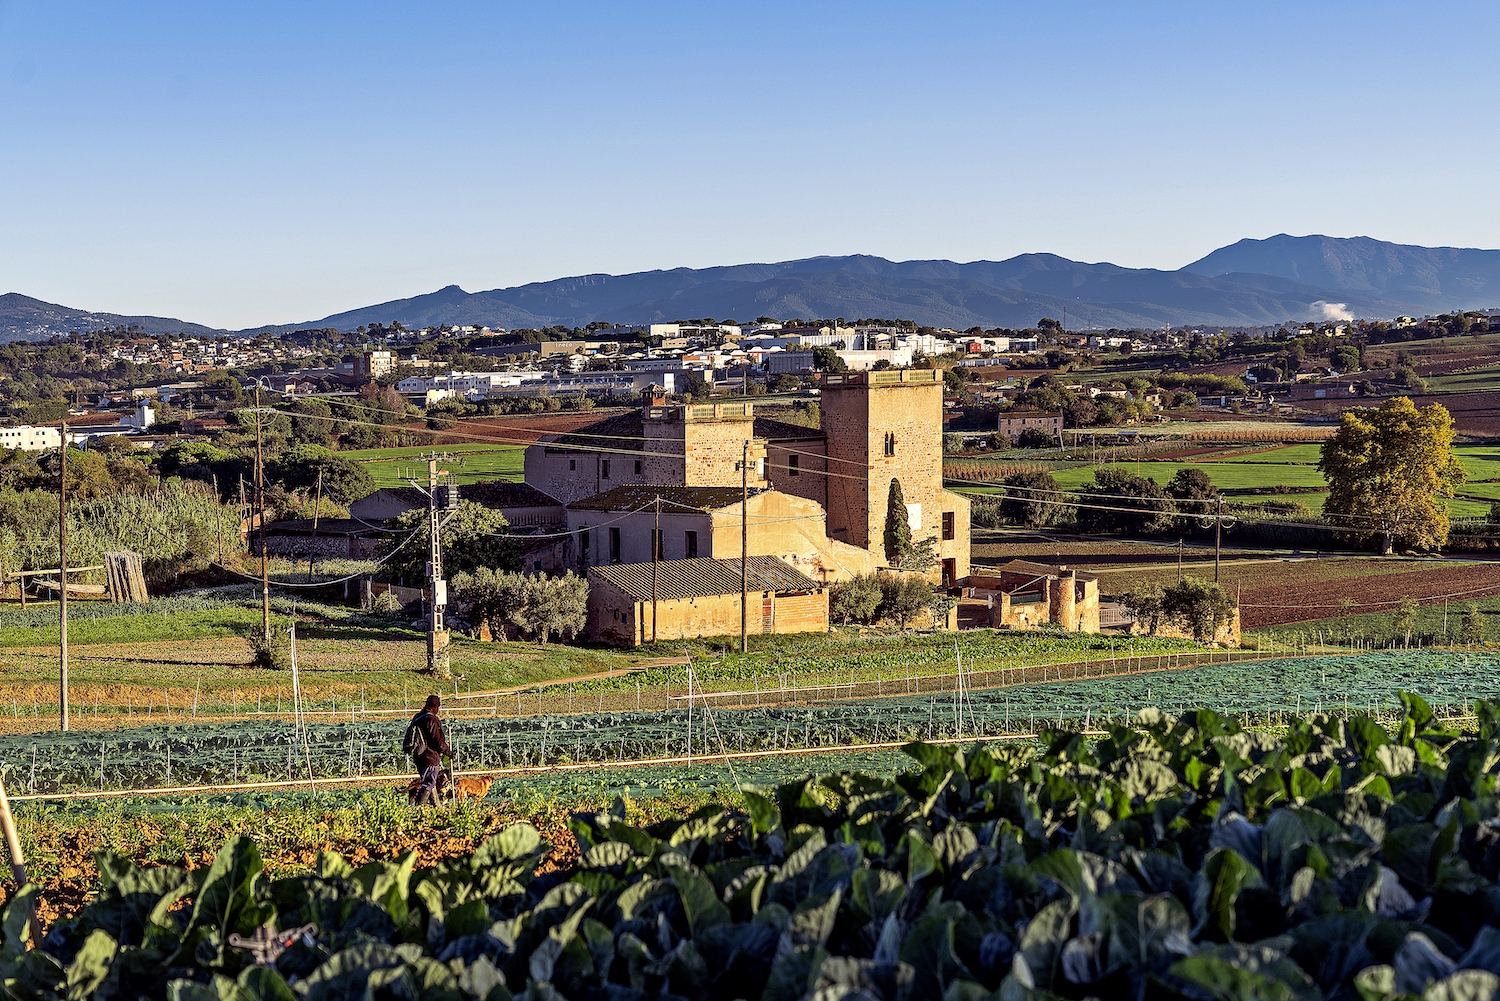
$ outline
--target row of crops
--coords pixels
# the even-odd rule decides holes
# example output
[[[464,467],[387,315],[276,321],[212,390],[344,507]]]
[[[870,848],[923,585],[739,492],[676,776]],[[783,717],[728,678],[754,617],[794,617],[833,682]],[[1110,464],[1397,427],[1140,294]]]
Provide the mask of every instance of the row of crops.
[[[1180,718],[1149,710],[1093,743],[1056,731],[1034,745],[909,746],[913,766],[887,779],[849,771],[806,777],[644,827],[628,823],[628,804],[575,814],[563,835],[578,851],[562,858],[533,825],[518,824],[431,868],[412,852],[367,861],[322,850],[309,870],[272,879],[254,838],[232,837],[205,869],[144,865],[106,849],[96,855],[100,879],[78,916],[57,922],[28,950],[37,884],[12,892],[0,910],[0,986],[7,997],[37,1001],[338,1001],[344,999],[531,1001],[1050,1001],[1073,998],[1251,1001],[1493,1001],[1500,992],[1500,835],[1493,820],[1500,753],[1500,703],[1478,701],[1467,733],[1446,727],[1420,698],[1408,694],[1389,734],[1367,718],[1297,720],[1282,740],[1202,709]]]
[[[619,762],[712,755],[1035,732],[1044,725],[1091,726],[1120,721],[1151,705],[1173,713],[1206,707],[1249,723],[1277,725],[1289,716],[1316,713],[1376,715],[1396,710],[1398,691],[1415,691],[1444,710],[1500,693],[1500,655],[1413,651],[1211,664],[1178,670],[921,695],[709,711],[701,707],[639,712],[604,712],[566,716],[452,719],[445,723],[461,769],[538,767],[584,762]],[[276,721],[187,724],[0,738],[0,756],[8,789],[25,794],[54,793],[83,788],[120,789],[337,778],[402,773],[411,767],[400,751],[404,719],[296,726]]]

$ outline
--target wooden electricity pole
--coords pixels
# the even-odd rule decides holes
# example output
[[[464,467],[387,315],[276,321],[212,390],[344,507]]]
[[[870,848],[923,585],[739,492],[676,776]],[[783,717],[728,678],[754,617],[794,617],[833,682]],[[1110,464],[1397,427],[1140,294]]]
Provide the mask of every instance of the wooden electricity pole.
[[[257,505],[258,510],[261,559],[262,602],[263,620],[263,639],[269,649],[271,638],[268,565],[264,495],[263,448],[262,437],[262,420],[260,408],[260,387],[257,381],[255,393],[256,429],[256,457],[255,462]]]
[[[742,557],[741,628],[740,647],[742,655],[748,652],[748,473],[751,441],[747,439],[744,443],[741,467],[742,471]]]
[[[651,638],[654,643],[657,637],[658,581],[661,546],[661,531],[660,527],[661,499],[658,493],[655,499],[654,529],[652,535],[652,611]]]
[[[67,471],[66,452],[68,435],[65,417],[61,423],[59,498],[59,545],[60,551],[59,568],[60,674],[60,728],[64,731],[70,730],[68,662],[67,579],[66,543],[66,475]]]

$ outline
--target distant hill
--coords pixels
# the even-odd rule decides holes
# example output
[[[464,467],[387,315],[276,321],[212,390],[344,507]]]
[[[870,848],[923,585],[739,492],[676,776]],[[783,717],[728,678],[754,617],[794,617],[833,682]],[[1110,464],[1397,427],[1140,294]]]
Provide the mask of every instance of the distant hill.
[[[131,316],[87,311],[49,303],[14,292],[0,295],[0,342],[43,339],[73,331],[86,331],[119,326],[138,327],[143,334],[186,333],[197,335],[221,333],[205,326],[176,319],[151,316]]]
[[[1215,251],[1182,269],[1200,275],[1233,277],[1246,272],[1280,277],[1304,284],[1354,293],[1369,293],[1403,304],[1407,313],[1421,314],[1500,305],[1500,250],[1436,248],[1396,244],[1365,237],[1337,238],[1318,235],[1295,237],[1283,234],[1260,240],[1246,239]]]
[[[888,317],[947,327],[1029,327],[1045,316],[1063,320],[1073,329],[1175,325],[1254,326],[1352,316],[1378,318],[1500,306],[1500,251],[1407,246],[1365,238],[1282,235],[1260,240],[1242,240],[1175,271],[1125,268],[1106,263],[1081,263],[1051,254],[1026,254],[998,262],[902,261],[859,255],[615,275],[593,274],[472,293],[453,285],[422,295],[358,308],[300,324],[258,327],[242,333],[283,332],[304,326],[346,329],[396,321],[410,327],[472,324],[510,328],[585,325],[590,322],[643,323],[702,317],[749,319],[765,314],[782,318]],[[13,293],[0,297],[0,341],[44,337],[69,331],[134,324],[147,333],[214,333],[210,328],[176,319],[96,313],[55,305]]]
[[[1366,315],[1395,315],[1403,305],[1373,294],[1318,288],[1276,276],[1239,274],[1221,278],[1184,271],[1165,271],[1076,262],[1050,254],[1026,254],[1002,262],[892,261],[872,256],[822,257],[775,263],[643,272],[617,276],[597,274],[474,293],[452,286],[424,295],[339,313],[307,324],[345,329],[395,321],[411,326],[458,323],[508,327],[579,326],[595,320],[615,322],[660,322],[702,316],[747,320],[759,315],[812,318],[884,316],[961,329],[973,326],[1028,327],[1047,315],[1081,327],[1151,327],[1166,324],[1257,325],[1328,316],[1326,304],[1335,301]]]

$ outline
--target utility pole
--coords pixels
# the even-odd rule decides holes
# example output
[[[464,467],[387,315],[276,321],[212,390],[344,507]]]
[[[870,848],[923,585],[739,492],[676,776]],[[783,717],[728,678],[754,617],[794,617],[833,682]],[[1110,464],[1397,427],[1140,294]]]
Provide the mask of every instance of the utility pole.
[[[256,456],[255,463],[257,503],[260,541],[263,625],[263,639],[269,649],[271,641],[271,634],[266,525],[265,513],[262,420],[260,408],[260,386],[257,380],[255,392],[256,432]]]
[[[215,505],[216,525],[216,537],[218,557],[217,562],[221,568],[223,563],[222,530],[222,503],[217,484],[216,474],[211,477],[213,493],[213,501]]]
[[[440,678],[449,678],[449,632],[445,629],[444,614],[446,603],[446,581],[443,574],[440,530],[442,520],[438,502],[438,459],[434,453],[428,459],[429,531],[429,555],[428,572],[431,594],[428,640],[428,672]],[[452,497],[445,497],[444,507],[454,506]],[[452,485],[448,490],[457,490]]]
[[[323,473],[323,469],[319,468],[316,481],[314,513],[310,546],[308,579],[310,583],[312,578],[316,551],[316,544],[320,507]]]
[[[651,638],[654,643],[657,638],[658,577],[661,542],[660,515],[661,511],[661,499],[658,493],[655,499],[654,529],[652,535],[652,625]]]
[[[1183,577],[1183,540],[1179,537],[1178,550],[1178,583],[1181,584]]]
[[[748,473],[751,441],[747,439],[744,443],[741,467],[742,475],[742,549],[741,638],[741,654],[748,653]]]
[[[67,578],[66,541],[66,475],[67,471],[66,452],[68,435],[65,416],[61,424],[59,498],[59,582],[60,660],[60,727],[62,731],[70,731],[68,663]]]
[[[1220,492],[1217,496],[1217,506],[1215,518],[1215,584],[1220,581],[1220,558],[1223,515],[1224,494]]]

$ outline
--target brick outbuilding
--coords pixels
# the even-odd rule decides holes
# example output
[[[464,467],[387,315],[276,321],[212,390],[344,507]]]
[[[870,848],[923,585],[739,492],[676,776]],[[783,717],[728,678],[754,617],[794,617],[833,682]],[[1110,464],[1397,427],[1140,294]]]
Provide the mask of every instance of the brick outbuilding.
[[[592,640],[631,647],[655,638],[664,640],[738,634],[741,623],[741,561],[703,558],[598,566],[589,569],[588,634]],[[773,557],[751,556],[748,563],[750,613],[747,628],[751,634],[819,632],[828,631],[828,592],[826,586],[804,575],[783,560]]]

